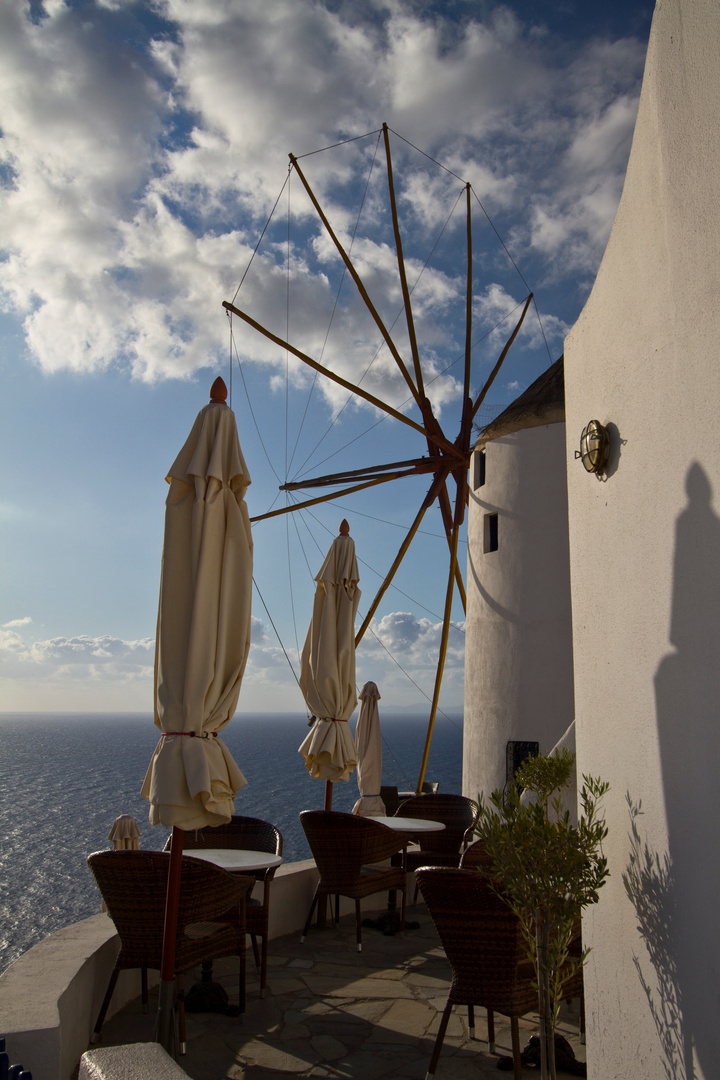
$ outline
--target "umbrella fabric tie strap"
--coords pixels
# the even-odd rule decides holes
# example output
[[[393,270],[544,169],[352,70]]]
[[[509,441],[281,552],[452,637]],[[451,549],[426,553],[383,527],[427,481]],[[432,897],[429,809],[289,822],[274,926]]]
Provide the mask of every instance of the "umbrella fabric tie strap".
[[[161,737],[170,736],[182,736],[196,738],[218,738],[218,732],[205,732],[199,733],[191,732],[169,731],[161,731]]]

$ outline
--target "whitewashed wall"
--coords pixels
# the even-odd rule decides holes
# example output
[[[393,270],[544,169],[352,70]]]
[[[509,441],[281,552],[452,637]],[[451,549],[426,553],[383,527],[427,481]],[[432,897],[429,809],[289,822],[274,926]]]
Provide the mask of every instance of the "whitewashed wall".
[[[605,257],[589,301],[565,343],[568,480],[578,767],[609,780],[607,852],[612,876],[584,925],[585,942],[593,948],[586,974],[589,1077],[593,1080],[684,1080],[720,1077],[720,936],[717,932],[720,858],[720,434],[720,4],[715,0],[660,0],[656,8],[634,141],[623,195]],[[613,426],[613,458],[606,483],[600,483],[571,458],[583,425],[594,418]],[[633,843],[628,799],[642,809]]]
[[[506,777],[506,745],[508,740],[538,740],[541,752],[549,752],[573,720],[573,679],[564,423],[530,427],[489,441],[486,447],[486,484],[472,491],[473,468],[470,472],[471,488],[468,525],[467,612],[466,636],[463,792],[472,799],[504,786]],[[483,515],[498,512],[498,551],[483,553]]]

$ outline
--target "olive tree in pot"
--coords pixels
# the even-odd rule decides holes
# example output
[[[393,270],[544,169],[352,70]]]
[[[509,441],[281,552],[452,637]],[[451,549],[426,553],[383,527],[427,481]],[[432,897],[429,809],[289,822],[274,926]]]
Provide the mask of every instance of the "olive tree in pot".
[[[526,760],[516,773],[516,784],[509,793],[494,792],[488,805],[479,795],[475,833],[483,841],[492,865],[493,882],[499,895],[508,903],[521,922],[528,955],[535,968],[538,987],[542,1080],[555,1080],[555,1030],[563,987],[585,961],[587,949],[570,956],[570,945],[578,933],[581,909],[598,901],[598,892],[608,876],[608,865],[601,848],[608,831],[598,805],[610,786],[596,777],[584,776],[578,796],[580,811],[575,825],[568,810],[563,808],[562,792],[573,776],[574,755],[565,749],[549,756],[542,755]]]

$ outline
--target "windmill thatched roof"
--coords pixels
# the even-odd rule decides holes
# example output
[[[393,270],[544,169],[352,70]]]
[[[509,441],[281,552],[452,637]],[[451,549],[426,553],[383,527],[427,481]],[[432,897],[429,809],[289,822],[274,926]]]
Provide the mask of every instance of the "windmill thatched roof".
[[[564,366],[564,356],[562,356],[545,371],[513,402],[498,416],[481,430],[478,441],[480,446],[491,440],[524,428],[561,422],[565,421]]]

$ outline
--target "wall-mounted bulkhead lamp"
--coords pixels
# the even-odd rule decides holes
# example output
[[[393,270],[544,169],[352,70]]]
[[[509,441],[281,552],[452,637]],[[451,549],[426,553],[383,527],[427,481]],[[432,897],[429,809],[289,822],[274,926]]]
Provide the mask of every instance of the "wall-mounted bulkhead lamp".
[[[591,420],[582,431],[580,441],[580,450],[575,450],[575,459],[580,458],[587,472],[595,473],[600,479],[604,474],[610,451],[610,441],[606,427],[596,420]]]

